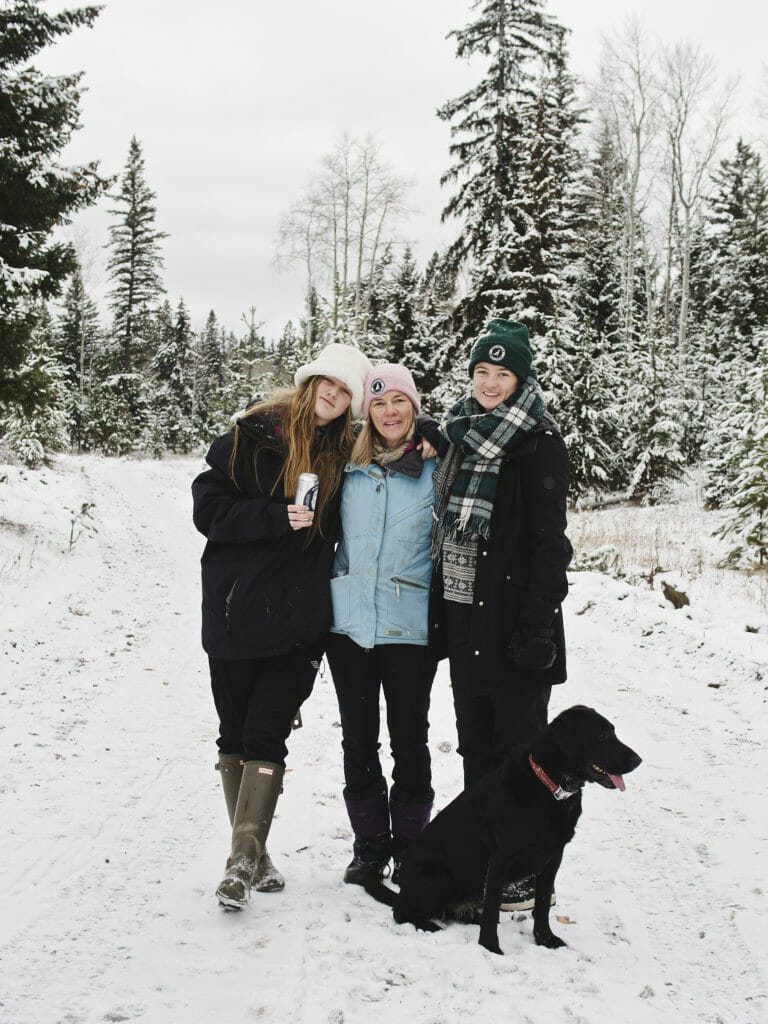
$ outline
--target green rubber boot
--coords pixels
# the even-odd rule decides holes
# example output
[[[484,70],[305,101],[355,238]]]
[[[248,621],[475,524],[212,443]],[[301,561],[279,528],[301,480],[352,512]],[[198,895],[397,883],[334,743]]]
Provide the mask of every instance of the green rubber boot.
[[[227,754],[220,753],[216,768],[220,773],[225,800],[229,817],[230,825],[233,825],[243,770],[243,764],[239,755]],[[274,865],[266,848],[265,848],[250,888],[260,892],[275,892],[283,890],[285,886],[285,879]]]
[[[216,891],[219,902],[226,907],[238,910],[247,904],[264,850],[279,794],[282,790],[284,767],[273,763],[258,761],[249,761],[244,764],[233,821],[231,853],[226,865],[226,874]]]

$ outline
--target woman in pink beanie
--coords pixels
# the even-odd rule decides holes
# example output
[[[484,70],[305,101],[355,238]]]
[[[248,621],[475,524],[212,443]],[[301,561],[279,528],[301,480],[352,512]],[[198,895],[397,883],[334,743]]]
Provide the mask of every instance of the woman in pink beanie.
[[[436,664],[428,646],[428,599],[431,576],[430,539],[432,518],[434,458],[422,458],[419,414],[420,398],[409,370],[399,364],[376,365],[365,378],[362,408],[365,422],[347,466],[342,494],[342,539],[336,551],[331,586],[334,625],[326,649],[340,708],[345,779],[344,798],[354,836],[353,859],[345,871],[344,881],[361,885],[382,877],[392,856],[395,879],[403,850],[428,822],[434,797],[427,740],[429,699]],[[389,790],[379,759],[379,696],[383,689],[394,764],[392,786]]]

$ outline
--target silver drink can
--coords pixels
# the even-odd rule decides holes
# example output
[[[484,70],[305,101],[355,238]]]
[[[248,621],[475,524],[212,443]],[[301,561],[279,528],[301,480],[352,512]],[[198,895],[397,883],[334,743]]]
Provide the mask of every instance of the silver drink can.
[[[298,478],[294,504],[306,506],[314,511],[316,506],[319,482],[317,475],[310,473],[302,473]]]

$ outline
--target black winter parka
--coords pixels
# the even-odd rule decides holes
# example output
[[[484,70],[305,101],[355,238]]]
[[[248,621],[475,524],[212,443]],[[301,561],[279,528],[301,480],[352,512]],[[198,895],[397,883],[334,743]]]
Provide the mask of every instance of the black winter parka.
[[[275,656],[323,642],[331,625],[330,580],[334,548],[339,532],[340,490],[326,506],[322,536],[317,534],[306,547],[307,530],[293,531],[289,524],[287,506],[295,496],[286,496],[281,484],[271,493],[283,464],[284,450],[272,424],[262,416],[254,415],[239,421],[240,437],[234,471],[239,487],[231,479],[229,466],[234,444],[234,431],[215,439],[205,459],[211,467],[199,475],[192,484],[194,525],[208,539],[202,557],[202,644],[207,653],[214,658],[237,660]],[[258,480],[254,468],[254,450],[258,446]]]
[[[476,657],[478,685],[485,688],[497,685],[553,685],[566,681],[565,641],[561,604],[568,591],[566,571],[573,552],[565,533],[569,466],[566,448],[554,422],[546,415],[523,442],[505,456],[499,475],[489,537],[479,539],[470,628]],[[551,630],[557,653],[552,667],[536,670],[519,668],[511,657],[510,646],[515,636],[531,631]],[[438,568],[433,577],[430,610],[431,641],[438,657],[446,657],[443,616],[442,575]]]

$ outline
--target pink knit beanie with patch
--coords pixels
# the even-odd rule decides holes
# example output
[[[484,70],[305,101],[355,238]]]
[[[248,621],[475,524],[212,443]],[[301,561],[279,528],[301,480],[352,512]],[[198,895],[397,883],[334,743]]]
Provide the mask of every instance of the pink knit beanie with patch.
[[[370,370],[365,379],[362,409],[362,417],[367,420],[371,401],[391,391],[398,391],[407,396],[413,405],[416,415],[420,410],[420,398],[411,374],[407,368],[399,364],[379,364]]]

